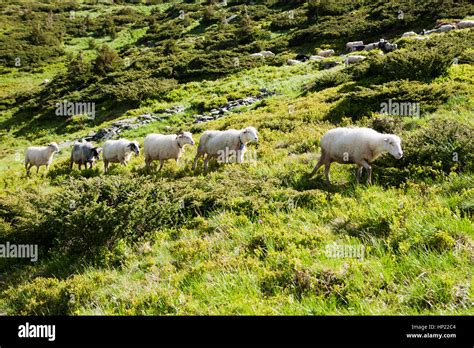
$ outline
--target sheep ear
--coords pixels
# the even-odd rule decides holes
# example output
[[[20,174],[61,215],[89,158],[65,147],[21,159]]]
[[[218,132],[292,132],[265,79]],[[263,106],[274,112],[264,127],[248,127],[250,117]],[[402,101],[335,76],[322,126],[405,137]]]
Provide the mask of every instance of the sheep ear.
[[[384,141],[388,143],[389,142],[389,138],[384,138]]]

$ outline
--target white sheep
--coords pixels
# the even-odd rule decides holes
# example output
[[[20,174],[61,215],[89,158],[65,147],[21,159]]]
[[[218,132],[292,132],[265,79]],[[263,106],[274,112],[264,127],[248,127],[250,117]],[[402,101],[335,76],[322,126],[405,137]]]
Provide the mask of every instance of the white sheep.
[[[430,38],[426,36],[415,36],[417,37],[413,37],[412,40],[421,41],[428,39]]]
[[[455,26],[451,24],[443,24],[445,25],[441,25],[437,30],[438,33],[445,32],[455,29],[456,29],[456,26]]]
[[[46,166],[46,171],[48,171],[49,167],[52,162],[54,153],[59,152],[59,148],[56,142],[53,142],[47,146],[38,147],[34,146],[28,147],[25,154],[25,164],[26,174],[28,175],[30,174],[30,170],[32,166],[38,167],[36,173],[38,173],[39,167],[43,165]]]
[[[406,32],[402,34],[402,37],[404,37],[417,36],[417,33],[413,31],[408,31],[410,32]]]
[[[364,50],[369,51],[374,49],[379,48],[379,42],[374,42],[376,43],[372,43],[365,45]]]
[[[269,51],[262,51],[259,53],[265,57],[265,58],[275,56],[275,54],[273,52]]]
[[[335,51],[332,49],[329,49],[325,50],[320,50],[318,53],[319,56],[325,57],[329,57],[333,55],[334,55]]]
[[[249,57],[256,58],[264,58],[265,56],[261,53],[254,53],[249,55],[251,56]]]
[[[349,56],[346,56],[345,61],[346,64],[353,64],[361,61],[365,59],[366,59],[366,57],[361,55],[353,55]]]
[[[163,135],[161,134],[151,134],[147,135],[144,141],[144,151],[146,167],[150,167],[152,161],[157,160],[161,161],[160,162],[159,172],[162,168],[165,160],[171,159],[175,159],[177,163],[182,154],[185,144],[194,145],[195,143],[190,132],[184,132],[180,134]]]
[[[294,59],[288,59],[287,64],[290,65],[296,65],[302,63],[301,61]]]
[[[118,140],[108,140],[104,143],[103,148],[103,157],[105,173],[107,173],[108,169],[109,163],[121,163],[125,167],[133,152],[137,155],[139,154],[139,146],[138,142],[134,141],[130,141],[126,139],[120,139]]]
[[[324,173],[328,186],[330,183],[329,171],[331,163],[334,162],[345,164],[357,164],[358,168],[356,178],[359,183],[362,172],[364,167],[368,173],[367,183],[371,183],[372,172],[371,163],[381,155],[388,152],[398,160],[403,156],[400,137],[392,134],[383,134],[369,128],[335,128],[324,134],[320,141],[321,151],[321,156],[310,176],[311,178],[323,164],[325,167]]]
[[[474,20],[461,20],[463,21],[459,21],[456,25],[457,28],[460,29],[469,28],[474,27]]]
[[[325,57],[318,55],[313,55],[309,57],[309,60],[320,60],[325,58]]]
[[[204,169],[207,169],[209,160],[212,158],[218,158],[224,162],[228,162],[230,157],[235,155],[237,163],[242,163],[247,144],[253,141],[258,142],[258,135],[257,130],[253,127],[248,127],[241,130],[232,129],[224,131],[219,131],[213,130],[204,132],[200,139],[199,144],[192,169],[195,170],[200,157],[206,156],[204,160]]]
[[[349,52],[353,52],[354,51],[356,46],[360,46],[364,45],[364,42],[362,41],[353,41],[355,42],[350,42],[346,43],[346,48]]]

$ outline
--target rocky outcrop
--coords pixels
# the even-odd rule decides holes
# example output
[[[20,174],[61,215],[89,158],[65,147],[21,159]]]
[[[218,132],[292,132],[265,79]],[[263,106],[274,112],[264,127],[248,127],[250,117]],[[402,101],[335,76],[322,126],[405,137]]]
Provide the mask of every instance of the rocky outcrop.
[[[195,121],[194,123],[200,123],[209,121],[217,119],[222,117],[226,114],[237,108],[252,105],[265,98],[276,94],[264,88],[261,89],[259,94],[255,96],[251,96],[231,101],[217,108],[210,110],[209,113],[203,114],[194,115]]]

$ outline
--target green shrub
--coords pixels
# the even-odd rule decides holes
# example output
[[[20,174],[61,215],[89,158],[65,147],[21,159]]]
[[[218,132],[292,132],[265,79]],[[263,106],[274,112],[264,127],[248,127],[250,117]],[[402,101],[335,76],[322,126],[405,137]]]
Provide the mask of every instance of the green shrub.
[[[334,122],[338,122],[344,117],[350,117],[354,120],[358,120],[364,116],[369,116],[373,113],[382,113],[384,110],[382,103],[389,103],[390,100],[401,103],[409,103],[415,107],[410,109],[411,113],[394,115],[400,117],[409,116],[422,116],[429,112],[433,112],[455,92],[460,92],[459,88],[456,90],[455,84],[447,83],[436,83],[428,84],[412,81],[403,80],[389,82],[382,85],[376,85],[368,87],[356,86],[348,86],[349,91],[342,94],[342,99],[338,95],[327,100],[332,100],[336,98],[340,98],[332,109],[327,114],[326,119],[330,120]],[[419,106],[419,115],[416,106],[417,102]]]
[[[110,48],[105,44],[98,50],[98,55],[93,64],[93,68],[94,72],[101,76],[105,76],[108,73],[119,69],[123,64],[119,56],[116,51]]]

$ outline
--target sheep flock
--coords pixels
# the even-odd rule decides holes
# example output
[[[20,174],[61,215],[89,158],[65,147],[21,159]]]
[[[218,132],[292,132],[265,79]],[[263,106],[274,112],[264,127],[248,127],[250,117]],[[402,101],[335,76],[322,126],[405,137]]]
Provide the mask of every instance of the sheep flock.
[[[367,182],[371,184],[372,169],[370,164],[383,154],[390,153],[395,159],[400,159],[403,155],[400,138],[393,134],[383,134],[368,128],[334,128],[323,135],[320,140],[321,148],[321,156],[313,171],[309,176],[312,177],[322,165],[325,165],[324,175],[329,186],[329,173],[331,162],[337,162],[343,164],[356,164],[358,168],[356,178],[359,183],[363,168],[367,169],[368,177]],[[231,129],[223,131],[219,130],[208,130],[201,135],[192,168],[195,172],[200,157],[204,159],[203,169],[208,170],[208,163],[212,158],[224,163],[228,163],[233,159],[238,163],[243,163],[247,144],[258,141],[258,130],[252,126],[239,130]],[[71,153],[70,169],[75,162],[80,167],[84,164],[87,170],[87,163],[92,168],[94,162],[100,159],[100,153],[103,152],[104,172],[108,173],[110,163],[119,163],[125,167],[133,154],[139,155],[140,147],[138,142],[125,139],[105,141],[103,148],[95,147],[89,142],[83,140],[74,144]],[[160,161],[159,172],[167,159],[174,159],[177,163],[184,151],[186,145],[195,145],[191,132],[184,132],[179,134],[148,134],[144,140],[145,167],[150,169],[153,161]],[[25,158],[26,175],[30,175],[31,166],[37,166],[37,174],[40,166],[45,165],[47,171],[52,162],[54,153],[60,152],[56,143],[52,143],[47,146],[40,147],[34,146],[27,148]]]

